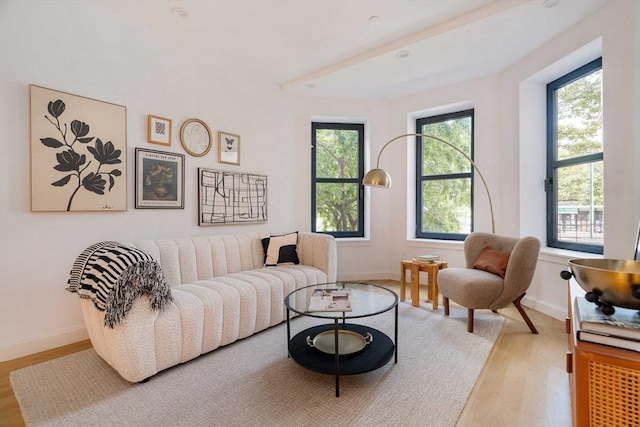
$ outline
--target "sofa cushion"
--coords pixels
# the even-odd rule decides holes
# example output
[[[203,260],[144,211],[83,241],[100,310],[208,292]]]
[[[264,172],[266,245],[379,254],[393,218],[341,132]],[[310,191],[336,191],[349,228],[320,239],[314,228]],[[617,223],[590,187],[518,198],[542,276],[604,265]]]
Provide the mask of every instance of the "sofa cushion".
[[[264,266],[274,266],[280,264],[298,264],[300,263],[297,252],[297,248],[298,232],[294,232],[280,235],[274,235],[261,239],[264,250],[265,257],[264,262]]]

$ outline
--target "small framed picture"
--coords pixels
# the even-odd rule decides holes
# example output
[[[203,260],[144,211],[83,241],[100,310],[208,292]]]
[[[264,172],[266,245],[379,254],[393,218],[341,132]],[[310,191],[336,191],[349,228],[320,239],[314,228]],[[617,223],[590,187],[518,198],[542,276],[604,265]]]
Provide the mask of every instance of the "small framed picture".
[[[240,163],[240,136],[226,132],[218,131],[218,159],[219,163],[223,163],[239,165]]]
[[[172,122],[171,120],[166,118],[150,115],[148,115],[148,125],[147,142],[152,143],[170,146],[171,144]]]
[[[182,125],[180,131],[180,140],[183,147],[189,154],[195,157],[200,157],[206,155],[210,150],[213,144],[213,140],[210,128],[208,126],[204,121],[193,118],[185,121]]]
[[[184,155],[166,152],[136,148],[135,153],[136,162],[135,167],[135,209],[149,208],[184,209]]]

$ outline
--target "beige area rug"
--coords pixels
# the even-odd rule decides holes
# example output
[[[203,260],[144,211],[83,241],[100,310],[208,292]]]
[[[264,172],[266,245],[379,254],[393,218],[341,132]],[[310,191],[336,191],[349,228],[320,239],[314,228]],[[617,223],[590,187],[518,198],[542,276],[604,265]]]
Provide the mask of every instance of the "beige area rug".
[[[312,372],[296,364],[286,353],[286,324],[282,324],[158,374],[143,384],[129,384],[99,358],[93,348],[16,371],[11,374],[11,381],[27,426],[369,426],[454,426],[500,332],[505,319],[491,313],[476,313],[474,334],[466,333],[466,310],[452,308],[450,317],[444,317],[441,309],[435,312],[426,307],[414,308],[407,302],[402,302],[399,312],[398,365],[391,361],[379,370],[364,374],[340,377],[340,398],[335,397],[334,377]],[[373,317],[361,319],[357,323],[369,325],[393,336],[393,311]],[[298,318],[292,321],[292,335],[317,323],[318,319]]]

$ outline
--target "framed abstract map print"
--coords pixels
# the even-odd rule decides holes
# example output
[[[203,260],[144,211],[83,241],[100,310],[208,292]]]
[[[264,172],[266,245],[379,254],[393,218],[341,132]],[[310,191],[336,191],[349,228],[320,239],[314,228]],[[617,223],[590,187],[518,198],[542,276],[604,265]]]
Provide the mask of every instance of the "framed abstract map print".
[[[247,223],[258,223],[267,221],[267,176],[249,173],[231,172],[202,168],[198,168],[199,192],[199,225],[223,225]]]

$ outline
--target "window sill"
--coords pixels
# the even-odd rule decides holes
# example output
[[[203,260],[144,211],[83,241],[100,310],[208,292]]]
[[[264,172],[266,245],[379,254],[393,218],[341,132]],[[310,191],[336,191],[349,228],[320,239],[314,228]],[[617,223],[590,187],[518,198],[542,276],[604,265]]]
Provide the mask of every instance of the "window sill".
[[[581,258],[589,258],[602,259],[604,255],[584,252],[574,251],[563,249],[553,248],[547,247],[543,247],[540,252],[539,260],[543,261],[555,263],[562,265],[566,267],[568,261],[572,259]]]

